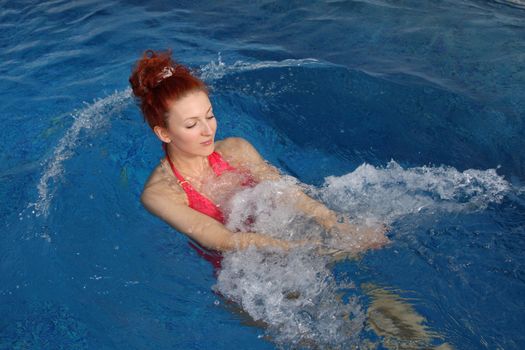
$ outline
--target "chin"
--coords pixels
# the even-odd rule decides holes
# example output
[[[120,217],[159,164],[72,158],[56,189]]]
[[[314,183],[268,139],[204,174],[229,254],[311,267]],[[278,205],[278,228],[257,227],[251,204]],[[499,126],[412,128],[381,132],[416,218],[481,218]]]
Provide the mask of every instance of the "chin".
[[[215,148],[214,145],[214,144],[211,145],[206,147],[198,152],[196,152],[198,155],[207,157],[208,156],[213,153]]]

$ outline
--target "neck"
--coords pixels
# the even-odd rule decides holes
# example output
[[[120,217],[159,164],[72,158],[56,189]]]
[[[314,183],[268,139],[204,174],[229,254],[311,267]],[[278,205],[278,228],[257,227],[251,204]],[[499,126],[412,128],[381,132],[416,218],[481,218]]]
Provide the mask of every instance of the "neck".
[[[193,177],[197,177],[205,173],[209,165],[208,158],[205,156],[194,155],[186,154],[168,144],[165,146],[165,150],[171,161],[175,167],[181,174],[185,174]]]

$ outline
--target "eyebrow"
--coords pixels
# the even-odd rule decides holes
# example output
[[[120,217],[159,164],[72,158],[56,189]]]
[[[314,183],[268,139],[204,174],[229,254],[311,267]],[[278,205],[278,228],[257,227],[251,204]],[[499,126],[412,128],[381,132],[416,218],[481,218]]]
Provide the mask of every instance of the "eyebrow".
[[[192,117],[189,117],[184,119],[184,121],[186,121],[192,119],[197,119],[201,116],[196,116]],[[212,105],[210,105],[210,107],[208,109],[205,113],[205,114],[209,113],[212,109]]]

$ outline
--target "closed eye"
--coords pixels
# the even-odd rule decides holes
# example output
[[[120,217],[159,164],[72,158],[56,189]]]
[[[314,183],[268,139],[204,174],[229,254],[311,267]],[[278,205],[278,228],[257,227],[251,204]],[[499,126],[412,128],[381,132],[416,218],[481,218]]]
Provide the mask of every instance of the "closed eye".
[[[192,123],[194,124],[188,125],[185,127],[188,129],[190,129],[196,126],[197,122]],[[216,117],[213,115],[206,117],[206,119],[210,120]]]

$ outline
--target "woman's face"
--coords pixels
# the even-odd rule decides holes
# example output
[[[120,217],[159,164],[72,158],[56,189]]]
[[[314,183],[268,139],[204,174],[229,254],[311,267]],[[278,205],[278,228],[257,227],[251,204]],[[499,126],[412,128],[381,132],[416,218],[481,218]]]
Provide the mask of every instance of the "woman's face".
[[[207,156],[214,151],[214,139],[217,126],[217,123],[213,113],[212,106],[207,94],[199,90],[189,93],[185,96],[173,102],[168,111],[167,126],[165,132],[171,141],[171,145],[176,152],[181,152],[185,155],[190,156]]]

